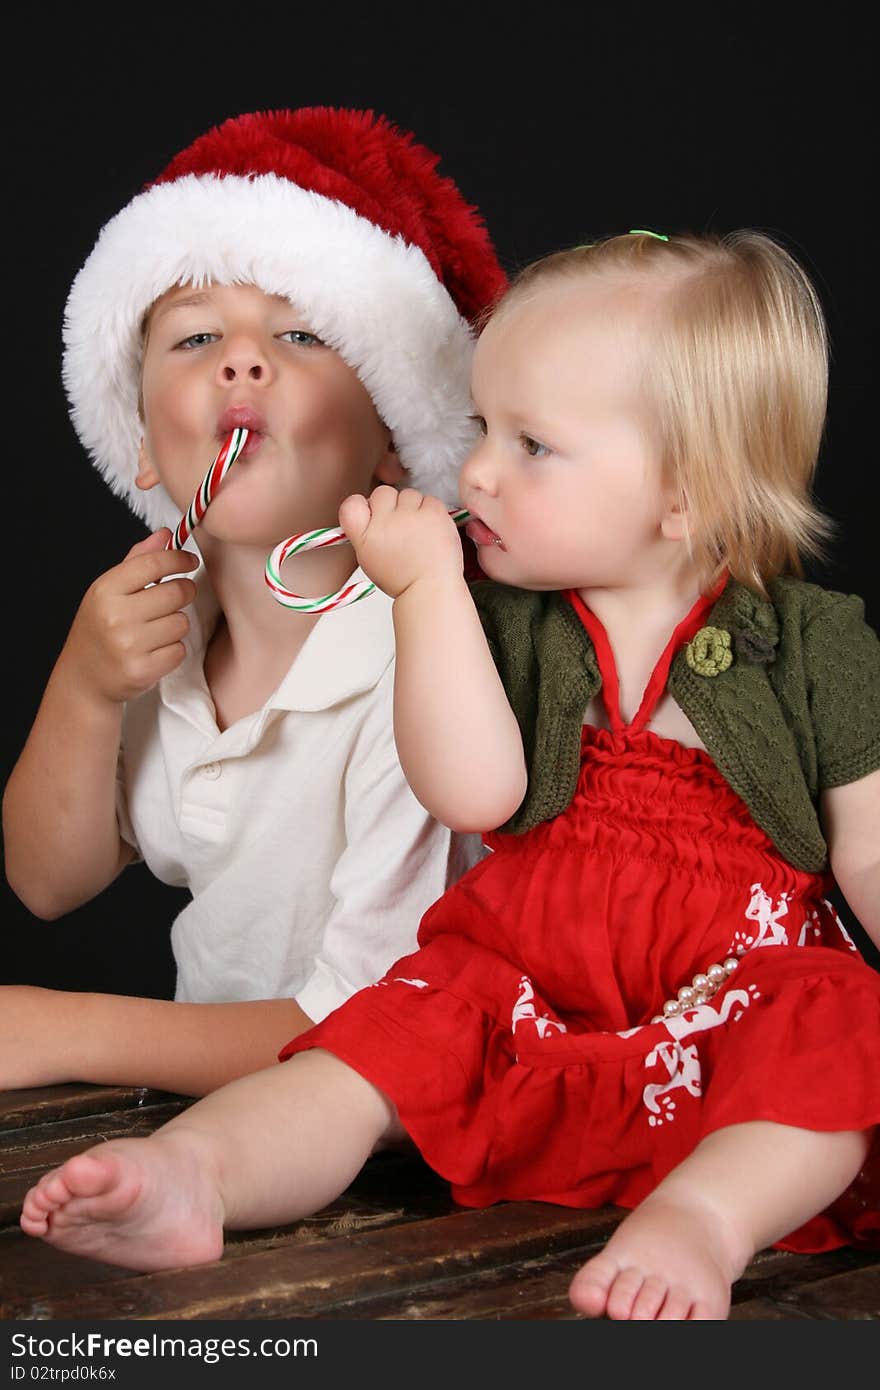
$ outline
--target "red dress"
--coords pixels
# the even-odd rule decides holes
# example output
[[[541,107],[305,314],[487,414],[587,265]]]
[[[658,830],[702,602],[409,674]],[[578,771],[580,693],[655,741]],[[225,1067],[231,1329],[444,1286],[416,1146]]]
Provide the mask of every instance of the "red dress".
[[[580,1207],[613,1203],[633,1208],[711,1131],[744,1121],[765,1120],[821,1131],[863,1130],[880,1122],[880,974],[866,965],[825,897],[831,880],[790,867],[703,750],[686,748],[646,728],[678,647],[696,633],[712,599],[701,600],[675,632],[628,727],[620,719],[613,656],[603,628],[575,593],[570,596],[596,647],[610,729],[584,726],[578,788],[567,811],[521,835],[492,832],[484,840],[492,852],[426,912],[419,929],[420,948],[280,1053],[282,1059],[317,1045],[337,1055],[393,1099],[405,1129],[460,1203],[478,1207],[502,1199],[534,1199]],[[779,1244],[802,1251],[880,1241],[880,1129],[865,1168],[842,1199]],[[722,986],[704,1001],[652,1022],[693,976],[728,960]]]

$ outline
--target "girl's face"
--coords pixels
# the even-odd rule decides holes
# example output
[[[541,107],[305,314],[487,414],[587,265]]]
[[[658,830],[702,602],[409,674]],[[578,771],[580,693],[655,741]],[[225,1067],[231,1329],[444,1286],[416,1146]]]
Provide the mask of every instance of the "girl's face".
[[[526,291],[490,321],[477,344],[472,379],[473,397],[483,436],[463,466],[460,481],[461,502],[479,522],[470,522],[467,533],[478,543],[480,565],[489,578],[534,590],[628,586],[655,579],[674,539],[680,539],[681,525],[675,504],[662,483],[661,450],[641,388],[643,353],[656,296],[617,281],[558,279]]]
[[[403,475],[387,431],[366,389],[337,352],[317,339],[304,317],[286,300],[249,285],[173,288],[150,311],[142,374],[144,437],[138,486],[148,488],[160,481],[181,512],[185,511],[224,437],[237,425],[251,430],[246,447],[228,474],[199,528],[219,540],[271,546],[296,530],[335,524],[340,501],[351,492],[368,492],[376,480],[394,483]]]

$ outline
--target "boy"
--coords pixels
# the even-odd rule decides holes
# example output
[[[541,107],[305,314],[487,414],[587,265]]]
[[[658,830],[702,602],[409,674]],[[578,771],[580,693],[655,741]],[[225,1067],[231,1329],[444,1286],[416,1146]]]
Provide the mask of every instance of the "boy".
[[[147,1085],[197,1095],[272,1061],[282,1042],[321,1018],[412,946],[421,913],[473,859],[473,842],[455,840],[417,805],[399,769],[392,733],[393,638],[389,602],[382,594],[325,618],[292,614],[274,604],[262,579],[271,546],[297,529],[333,524],[343,496],[404,477],[453,502],[456,472],[472,438],[468,382],[472,319],[502,290],[504,277],[482,223],[451,182],[436,175],[436,157],[373,113],[309,108],[236,117],[199,138],[107,225],[72,288],[66,314],[64,377],[79,437],[110,484],[155,531],[85,595],[3,800],[7,877],[36,915],[53,920],[98,893],[138,854],[161,879],[194,892],[171,933],[179,973],[175,1002],[5,987],[0,993],[0,1085],[12,1087],[74,1080]],[[201,557],[165,551],[165,542],[227,431],[248,427],[248,443],[194,536]],[[354,554],[343,546],[295,557],[284,576],[300,592],[328,593],[352,573]]]

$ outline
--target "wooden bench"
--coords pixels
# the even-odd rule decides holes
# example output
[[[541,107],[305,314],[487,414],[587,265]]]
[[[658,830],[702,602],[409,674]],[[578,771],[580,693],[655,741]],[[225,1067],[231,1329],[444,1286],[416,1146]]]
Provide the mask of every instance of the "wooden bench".
[[[334,1319],[570,1320],[577,1317],[567,1300],[566,1288],[577,1267],[606,1240],[624,1213],[617,1209],[579,1211],[538,1203],[508,1203],[477,1211],[454,1206],[445,1185],[418,1158],[396,1153],[374,1157],[342,1198],[316,1216],[282,1228],[231,1235],[222,1261],[190,1269],[142,1275],[67,1255],[21,1234],[17,1220],[24,1191],[48,1168],[103,1139],[146,1135],[189,1103],[181,1098],[145,1090],[78,1085],[0,1093],[0,1317],[7,1320]],[[877,1319],[880,1315],[880,1252],[845,1250],[805,1257],[776,1251],[761,1252],[735,1287],[732,1320]]]

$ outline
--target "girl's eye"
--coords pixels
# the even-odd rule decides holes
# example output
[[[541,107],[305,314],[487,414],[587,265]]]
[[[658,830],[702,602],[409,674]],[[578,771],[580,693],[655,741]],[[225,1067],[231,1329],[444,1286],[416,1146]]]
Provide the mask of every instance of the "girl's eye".
[[[520,438],[524,451],[531,457],[543,457],[550,453],[549,449],[531,437],[526,435],[521,435]]]
[[[297,345],[308,346],[314,345],[323,346],[322,340],[315,334],[302,330],[288,330],[278,336]]]
[[[218,335],[207,332],[199,332],[188,336],[176,345],[180,349],[188,350],[192,348],[197,348],[208,344],[217,340]]]
[[[485,436],[487,433],[487,427],[485,419],[478,415],[474,414],[467,417],[472,421],[477,424],[480,434]]]

